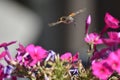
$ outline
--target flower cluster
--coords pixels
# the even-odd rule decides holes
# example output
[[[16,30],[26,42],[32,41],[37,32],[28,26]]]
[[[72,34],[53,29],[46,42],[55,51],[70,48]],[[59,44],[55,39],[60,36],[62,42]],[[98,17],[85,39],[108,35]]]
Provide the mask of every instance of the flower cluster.
[[[21,44],[19,44],[19,48],[15,49],[17,50],[17,53],[15,57],[14,58],[12,57],[8,48],[8,46],[13,44],[17,42],[15,41],[13,41],[9,43],[4,43],[0,44],[0,47],[5,49],[0,55],[0,59],[4,58],[4,59],[7,63],[7,65],[5,66],[2,64],[0,64],[0,80],[5,80],[3,79],[9,78],[13,80],[17,80],[17,77],[29,78],[31,80],[57,80],[78,79],[83,76],[80,76],[80,74],[78,78],[78,76],[80,70],[82,70],[79,68],[83,68],[81,61],[80,59],[79,61],[79,55],[78,51],[75,55],[72,55],[72,53],[68,52],[60,56],[57,54],[52,50],[46,50],[40,46],[36,46],[33,44],[29,44],[29,45],[25,47]]]
[[[86,20],[85,35],[84,41],[88,44],[89,48],[87,52],[89,56],[88,61],[86,65],[88,65],[86,67],[82,64],[82,60],[80,59],[79,58],[79,52],[73,55],[71,52],[67,52],[63,54],[58,54],[52,50],[47,50],[40,46],[35,46],[34,44],[30,44],[26,46],[24,46],[21,44],[18,45],[20,46],[16,49],[17,51],[15,57],[12,57],[8,47],[11,45],[16,43],[16,41],[14,41],[7,43],[7,42],[0,44],[0,48],[4,48],[4,49],[0,54],[0,60],[4,59],[6,61],[7,65],[0,63],[0,80],[10,79],[13,80],[17,80],[17,77],[27,78],[31,80],[116,80],[120,79],[120,61],[119,63],[120,55],[120,50],[119,46],[120,42],[120,32],[117,32],[113,29],[118,29],[120,25],[119,24],[119,20],[115,18],[108,13],[106,13],[105,16],[104,20],[105,22],[105,26],[101,32],[99,33],[95,32],[89,33],[88,30],[91,23],[91,16],[89,15]],[[97,46],[100,45],[106,45],[100,49]],[[108,30],[110,28],[114,31],[108,31]]]
[[[104,20],[105,22],[105,26],[101,32],[102,33],[89,33],[91,34],[86,33],[85,42],[87,42],[90,47],[90,49],[88,51],[89,54],[91,54],[90,59],[90,67],[92,71],[92,74],[96,77],[101,80],[106,80],[110,79],[109,80],[113,79],[114,80],[118,80],[120,77],[120,61],[119,63],[120,55],[120,50],[119,46],[120,40],[120,32],[115,31],[115,29],[118,29],[120,27],[119,22],[119,20],[115,18],[108,13],[106,13],[105,16]],[[105,47],[104,47],[100,50],[96,47],[99,45],[105,45]],[[113,29],[111,30],[113,31],[108,31],[109,28]],[[86,32],[88,29],[87,27]]]

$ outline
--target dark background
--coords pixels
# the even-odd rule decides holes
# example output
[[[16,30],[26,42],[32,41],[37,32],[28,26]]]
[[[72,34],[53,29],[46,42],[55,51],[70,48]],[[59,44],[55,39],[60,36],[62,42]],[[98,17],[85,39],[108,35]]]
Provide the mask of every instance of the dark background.
[[[106,12],[108,12],[114,17],[120,20],[120,8],[119,10],[120,5],[120,1],[118,0],[108,0],[110,1],[104,0],[99,0],[97,1],[96,2],[97,13],[96,16],[98,20],[97,26],[98,24],[98,30],[101,30],[103,28],[104,24],[104,16]],[[119,30],[118,29],[118,31],[119,31]]]
[[[58,18],[62,16],[63,15],[65,15],[65,11],[67,11],[67,0],[66,1],[64,0],[50,0],[52,1],[48,0],[14,0],[18,3],[30,9],[40,16],[41,19],[42,17],[43,23],[43,28],[41,36],[38,37],[37,42],[34,43],[37,44],[38,46],[38,44],[46,48],[46,49],[50,49],[55,50],[55,51],[61,53],[62,51],[62,53],[66,51],[66,34],[64,33],[67,33],[66,27],[67,25],[62,24],[58,25],[63,27],[56,27],[52,28],[48,27],[48,23],[54,22],[58,20]]]
[[[72,1],[68,0],[13,0],[16,2],[28,8],[33,11],[42,18],[43,22],[43,27],[42,34],[39,36],[38,37],[36,42],[34,43],[38,45],[38,44],[42,46],[48,50],[51,49],[59,53],[63,53],[67,51],[70,51],[74,53],[77,51],[79,51],[79,46],[75,46],[75,49],[74,46],[69,48],[68,44],[68,36],[70,29],[69,31],[69,27],[73,26],[73,24],[68,25],[64,24],[57,25],[56,27],[50,28],[48,25],[48,23],[56,21],[59,18],[64,15],[66,15],[72,10],[69,4]],[[88,3],[86,4],[93,5],[93,8],[91,9],[90,10],[88,6],[87,8],[88,8],[86,12],[87,15],[86,16],[89,14],[91,14],[93,18],[92,19],[92,24],[96,25],[90,30],[95,31],[96,31],[100,32],[104,26],[104,16],[106,12],[108,12],[112,15],[118,19],[120,19],[120,8],[119,10],[120,4],[120,0],[92,0],[90,1],[88,0]],[[84,45],[83,42],[77,41],[77,43],[75,45],[83,44],[82,46],[83,48],[87,45]],[[84,4],[84,0],[80,4],[82,5],[83,2]],[[82,39],[84,37],[78,36]],[[82,19],[85,21],[85,20],[86,17]],[[78,6],[76,5],[72,6],[74,7]],[[86,47],[85,48],[85,50],[87,50]],[[82,48],[83,52],[85,52],[84,51]],[[87,6],[89,5],[84,5]],[[83,23],[82,21],[81,23]]]

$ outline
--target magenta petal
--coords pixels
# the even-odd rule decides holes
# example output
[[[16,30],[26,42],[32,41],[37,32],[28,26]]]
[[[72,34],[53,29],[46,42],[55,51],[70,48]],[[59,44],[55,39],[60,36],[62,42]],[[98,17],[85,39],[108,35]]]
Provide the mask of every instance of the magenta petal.
[[[18,56],[17,59],[18,62],[22,61],[23,57],[24,56]]]
[[[34,48],[36,47],[32,44],[31,44],[26,47],[26,51],[30,53],[34,53]]]
[[[0,59],[6,56],[7,52],[5,51],[3,51],[0,55]]]
[[[73,62],[78,61],[79,55],[78,51],[72,58],[72,60]]]
[[[91,15],[89,15],[86,20],[86,22],[85,33],[86,35],[88,32],[88,28],[91,23]]]
[[[40,46],[36,46],[36,48],[35,48],[37,52],[39,58],[42,59],[46,57],[47,57],[47,51],[41,47]]]
[[[111,46],[116,45],[116,42],[117,44],[120,43],[120,40],[108,39],[104,39],[102,40],[105,45]]]
[[[26,48],[26,52],[28,52],[33,59],[33,56],[35,52],[34,48],[35,50],[35,46],[32,44],[28,45]]]
[[[94,60],[92,63],[91,69],[92,67],[92,73],[101,80],[107,80],[108,77],[110,77],[110,75],[114,72],[112,71],[106,66],[103,64],[106,64],[106,61],[102,60],[104,61],[95,62]]]
[[[9,57],[7,56],[4,57],[4,58],[7,63],[10,64],[10,60],[11,61]]]
[[[120,32],[109,32],[107,33],[109,37],[109,38],[114,39],[119,39],[120,37]]]
[[[7,44],[10,45],[16,43],[18,41],[12,41]]]
[[[64,54],[60,57],[61,60],[65,60],[68,61],[72,58],[72,54],[69,52],[68,52]]]
[[[114,53],[119,57],[120,60],[120,49],[117,49],[118,50]]]
[[[0,47],[6,47],[12,44],[16,43],[16,41],[12,41],[8,43],[5,42],[1,44],[0,43]]]
[[[116,70],[119,74],[120,72],[120,64],[118,54],[117,56],[115,52],[111,52],[111,53],[107,59],[107,63],[111,66],[113,70]]]
[[[35,46],[32,44],[28,45],[26,48],[26,52],[29,53],[33,60],[42,61],[44,57],[45,58],[47,55],[47,51],[40,46]]]
[[[102,44],[103,43],[101,39],[100,40],[100,36],[96,33],[90,33],[89,35],[88,33],[84,39],[85,41],[86,42],[90,44]]]
[[[37,64],[35,63],[39,62],[37,60],[33,60],[30,64],[30,66],[33,66]]]
[[[119,28],[119,20],[118,20],[112,16],[108,13],[105,14],[105,19],[104,19],[107,26],[107,27],[115,29]]]
[[[19,44],[19,48],[16,50],[19,51],[21,53],[25,53],[26,52],[25,47],[21,44]]]

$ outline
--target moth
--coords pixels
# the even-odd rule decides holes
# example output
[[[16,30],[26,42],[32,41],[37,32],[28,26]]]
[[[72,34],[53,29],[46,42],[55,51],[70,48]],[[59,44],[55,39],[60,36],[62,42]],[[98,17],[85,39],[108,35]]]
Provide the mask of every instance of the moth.
[[[74,19],[74,15],[75,16],[85,11],[87,9],[85,8],[83,9],[81,9],[76,12],[74,12],[68,15],[69,16],[64,16],[60,17],[58,21],[48,24],[50,27],[60,24],[60,23],[69,24],[75,21]]]

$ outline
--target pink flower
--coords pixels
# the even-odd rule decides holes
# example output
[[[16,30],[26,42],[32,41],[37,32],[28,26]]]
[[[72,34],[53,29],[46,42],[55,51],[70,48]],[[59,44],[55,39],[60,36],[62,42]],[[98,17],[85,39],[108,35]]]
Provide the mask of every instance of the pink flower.
[[[19,48],[17,48],[17,51],[23,54],[26,52],[25,47],[21,44],[19,44]]]
[[[105,44],[109,46],[112,46],[117,44],[120,43],[120,32],[108,32],[108,34],[109,38],[106,38],[102,39]]]
[[[67,61],[71,61],[72,59],[72,54],[69,52],[64,53],[66,54],[61,55],[60,59],[63,60]]]
[[[79,57],[79,53],[77,52],[72,58],[72,62],[78,61]]]
[[[113,46],[118,44],[119,42],[120,44],[120,41],[119,40],[107,39],[103,39],[104,44],[108,45],[109,46]],[[115,48],[115,47],[114,46],[114,48]]]
[[[101,33],[101,35],[106,32],[107,29],[110,28],[115,29],[119,28],[119,20],[115,18],[108,13],[106,13],[105,16],[104,20],[106,24]]]
[[[109,38],[114,39],[120,39],[120,32],[109,32],[107,33],[109,37]]]
[[[39,46],[35,46],[32,44],[28,45],[26,48],[26,52],[30,54],[30,55],[33,60],[33,62],[31,64],[33,65],[37,63],[38,61],[42,61],[47,55],[46,51],[47,53],[47,51],[41,47]]]
[[[106,59],[107,63],[111,66],[113,70],[118,71],[116,72],[120,73],[120,62],[119,61],[120,57],[119,59],[118,54],[117,56],[115,52],[111,52],[113,53],[110,53],[108,58]]]
[[[117,49],[115,52],[115,53],[119,58],[120,60],[120,49]]]
[[[60,59],[63,60],[67,61],[67,62],[71,61],[69,62],[73,61],[72,62],[78,61],[79,55],[79,53],[76,53],[72,58],[72,54],[69,52],[64,53],[66,54],[61,55]]]
[[[106,27],[113,28],[114,29],[119,28],[119,20],[115,18],[108,13],[105,14],[105,19]]]
[[[87,34],[84,40],[88,43],[91,44],[102,44],[102,39],[101,41],[100,36],[96,33],[89,33],[91,34]]]
[[[106,61],[98,61],[100,62],[93,61],[92,64],[91,68],[92,66],[92,73],[97,77],[102,80],[107,80],[108,76],[109,78],[113,72],[114,71],[110,70],[106,63]]]
[[[24,59],[30,54],[26,53],[26,48],[21,44],[19,44],[19,48],[15,49],[17,50],[17,55],[15,57],[17,61],[17,63],[18,61],[20,65],[23,65],[24,62],[25,65],[28,61],[29,60],[26,60],[23,62],[23,58]],[[30,61],[30,58],[29,59]]]

